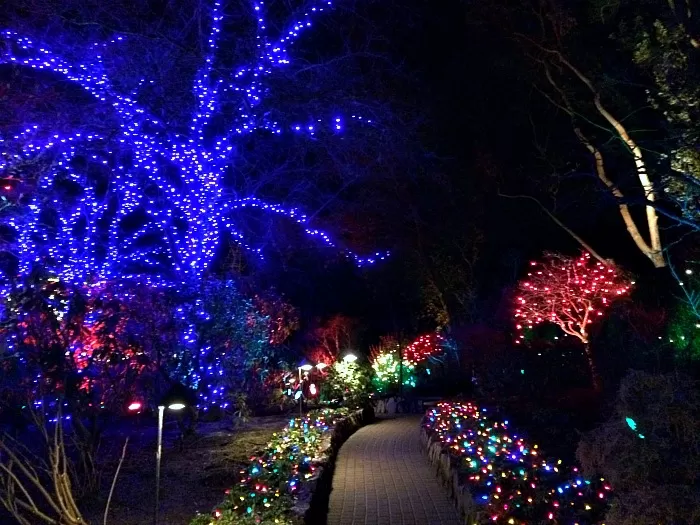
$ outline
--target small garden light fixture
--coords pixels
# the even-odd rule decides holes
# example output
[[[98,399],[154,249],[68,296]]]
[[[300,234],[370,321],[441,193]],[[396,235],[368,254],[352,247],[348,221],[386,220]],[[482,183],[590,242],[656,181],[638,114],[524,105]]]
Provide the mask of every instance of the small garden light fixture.
[[[154,525],[158,525],[159,519],[159,507],[160,477],[162,450],[162,437],[164,422],[164,415],[166,407],[170,410],[175,411],[179,411],[196,403],[196,399],[187,388],[180,384],[175,384],[170,389],[161,399],[158,404],[158,423],[157,440],[156,463],[156,491],[155,504]]]
[[[298,366],[299,380],[299,389],[298,393],[300,394],[298,398],[299,402],[300,412],[300,417],[303,417],[303,386],[302,371],[308,372],[314,368],[314,366],[310,364],[305,362]],[[295,400],[297,397],[295,394]]]

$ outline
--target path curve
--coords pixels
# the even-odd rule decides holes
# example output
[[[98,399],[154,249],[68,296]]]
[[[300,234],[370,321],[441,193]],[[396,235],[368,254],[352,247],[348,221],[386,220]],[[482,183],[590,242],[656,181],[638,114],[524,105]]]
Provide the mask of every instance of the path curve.
[[[457,510],[438,480],[419,444],[420,416],[406,416],[393,419],[384,419],[359,429],[340,449],[333,478],[327,525],[461,525]]]

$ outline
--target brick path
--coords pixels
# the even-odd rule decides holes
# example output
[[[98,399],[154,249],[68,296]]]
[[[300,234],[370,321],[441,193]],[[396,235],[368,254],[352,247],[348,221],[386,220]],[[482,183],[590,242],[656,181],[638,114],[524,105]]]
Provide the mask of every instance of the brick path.
[[[462,523],[453,503],[447,496],[446,489],[441,486],[424,453],[419,448],[420,416],[407,416],[394,419],[386,419],[359,429],[340,449],[334,474],[328,517],[328,525],[458,525]]]

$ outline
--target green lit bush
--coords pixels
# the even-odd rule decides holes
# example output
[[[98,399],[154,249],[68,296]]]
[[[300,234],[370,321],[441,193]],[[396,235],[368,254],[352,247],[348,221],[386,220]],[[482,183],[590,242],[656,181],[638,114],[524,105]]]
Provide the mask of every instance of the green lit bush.
[[[345,407],[361,407],[365,405],[369,399],[370,387],[371,383],[370,372],[367,365],[355,361],[351,362],[342,360],[333,364],[328,370],[328,374],[324,382],[322,389],[322,396],[324,400],[329,401],[336,399],[342,399]]]

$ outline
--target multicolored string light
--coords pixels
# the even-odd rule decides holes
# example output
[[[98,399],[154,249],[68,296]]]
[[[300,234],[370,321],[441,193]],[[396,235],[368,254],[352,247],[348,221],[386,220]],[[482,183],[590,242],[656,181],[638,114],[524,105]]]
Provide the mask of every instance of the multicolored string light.
[[[600,523],[606,510],[611,489],[604,479],[590,480],[584,478],[576,467],[564,467],[562,460],[548,460],[537,446],[510,432],[508,421],[498,421],[487,416],[487,412],[470,403],[451,403],[443,402],[426,414],[423,425],[432,437],[442,443],[446,451],[457,461],[460,483],[468,488],[473,504],[473,525],[500,524],[517,525],[554,524],[589,525]]]
[[[340,420],[350,415],[348,409],[342,408],[333,410],[327,409],[312,412],[302,418],[293,418],[280,434],[275,434],[262,455],[251,457],[248,466],[240,472],[240,481],[236,486],[227,491],[225,501],[215,509],[211,516],[200,516],[192,524],[213,525],[237,525],[265,523],[291,523],[290,512],[296,496],[304,490],[304,485],[314,474],[329,441],[325,439]]]
[[[419,371],[424,371],[430,375],[430,368],[423,369],[418,367],[431,358],[437,358],[445,354],[446,338],[438,333],[430,333],[419,336],[402,350],[399,343],[392,340],[387,344],[380,345],[372,350],[370,359],[374,374],[373,382],[378,391],[385,392],[392,386],[397,386],[402,376],[402,386],[415,387],[417,383],[417,376]]]
[[[374,372],[373,382],[377,390],[383,394],[393,386],[398,386],[400,381],[404,387],[416,387],[416,376],[415,365],[405,360],[403,362],[402,367],[396,352],[383,352],[373,357],[371,365]]]
[[[590,254],[585,253],[577,259],[557,254],[547,254],[542,262],[531,262],[531,271],[527,274],[527,278],[519,283],[515,314],[517,321],[516,328],[520,333],[515,343],[520,343],[526,336],[521,332],[526,328],[530,329],[539,324],[549,322],[557,325],[568,335],[574,336],[584,343],[588,343],[589,325],[602,316],[604,309],[617,299],[629,293],[631,286],[635,283],[630,281],[611,265],[606,265],[592,259]]]
[[[340,115],[287,126],[273,119],[261,103],[270,91],[269,76],[290,63],[289,48],[313,23],[313,18],[331,6],[331,0],[311,0],[275,38],[265,21],[265,3],[257,0],[252,6],[257,22],[256,46],[258,51],[253,61],[232,69],[230,75],[213,75],[221,42],[222,23],[226,16],[221,1],[214,0],[211,6],[211,22],[204,65],[196,75],[192,91],[196,102],[187,136],[174,131],[139,102],[137,95],[120,93],[109,77],[106,56],[128,37],[117,36],[108,42],[93,44],[94,59],[87,63],[73,63],[50,51],[48,47],[10,30],[1,31],[0,62],[52,73],[76,85],[110,110],[119,131],[112,137],[87,129],[63,134],[50,129],[50,124],[29,124],[7,136],[0,137],[0,170],[21,181],[23,163],[50,152],[54,159],[40,177],[27,206],[27,213],[5,217],[4,224],[17,234],[11,251],[18,257],[18,273],[25,276],[37,262],[53,270],[60,279],[74,284],[130,276],[146,283],[181,282],[185,276],[200,276],[211,264],[223,233],[258,256],[261,251],[236,228],[235,211],[253,208],[267,214],[276,214],[298,223],[305,233],[330,247],[337,247],[329,234],[310,225],[308,217],[295,208],[287,208],[250,196],[231,198],[224,195],[224,175],[236,162],[236,137],[261,131],[279,135],[286,130],[311,136],[321,133],[342,134],[347,120]],[[212,117],[221,115],[223,104],[239,99],[236,113],[224,115],[232,122],[225,132],[216,132]],[[360,266],[386,258],[388,252],[362,257],[348,251],[347,256]],[[67,181],[81,188],[79,195],[71,198],[60,197],[59,187]],[[87,174],[98,169],[110,179],[106,190]],[[373,121],[354,114],[347,119],[372,126]],[[87,168],[76,168],[78,158],[87,160]],[[145,225],[133,226],[138,215],[143,215]],[[56,216],[55,224],[47,225],[46,214]],[[157,188],[158,198],[146,189]],[[139,85],[154,81],[140,78]]]

